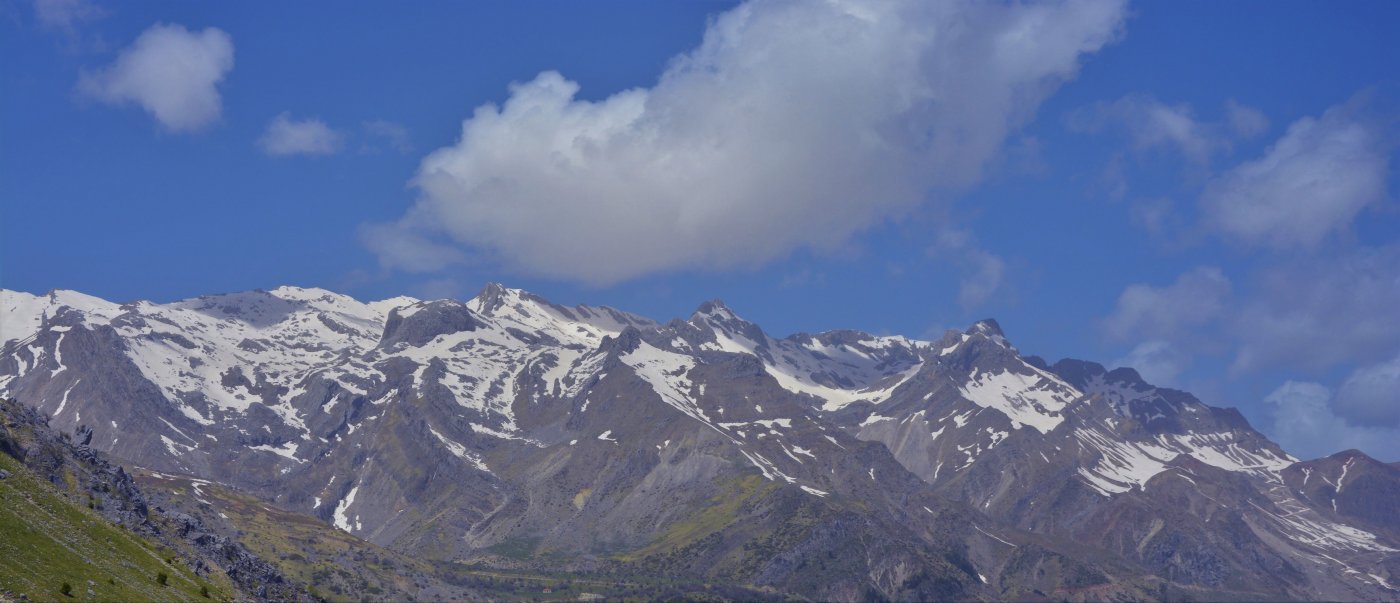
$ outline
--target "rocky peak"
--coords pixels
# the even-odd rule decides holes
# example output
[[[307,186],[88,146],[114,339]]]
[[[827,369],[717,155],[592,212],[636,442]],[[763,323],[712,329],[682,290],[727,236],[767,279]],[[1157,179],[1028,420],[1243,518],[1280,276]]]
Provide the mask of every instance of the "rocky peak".
[[[641,331],[632,326],[626,326],[616,337],[604,336],[600,348],[603,352],[613,356],[625,354],[635,350],[641,345],[643,338]]]
[[[1004,334],[996,319],[988,318],[976,322],[967,329],[966,333],[970,335],[979,334],[994,338],[1005,338]]]
[[[510,288],[498,283],[492,282],[486,284],[478,294],[467,302],[467,307],[484,316],[497,316],[502,314],[504,310],[512,310],[516,313],[536,313],[530,306],[551,310],[569,321],[578,319],[569,309],[557,305],[541,297],[521,289]]]
[[[439,335],[476,330],[480,325],[479,320],[464,303],[451,300],[438,300],[421,302],[391,310],[385,324],[379,347],[383,348],[402,343],[415,347],[424,345]]]
[[[476,303],[476,307],[483,313],[489,313],[489,309],[497,308],[506,303],[506,298],[512,290],[497,282],[488,282],[473,299]]]
[[[740,319],[721,299],[714,299],[702,303],[692,315],[691,320],[696,321],[708,319],[718,319],[724,321]]]

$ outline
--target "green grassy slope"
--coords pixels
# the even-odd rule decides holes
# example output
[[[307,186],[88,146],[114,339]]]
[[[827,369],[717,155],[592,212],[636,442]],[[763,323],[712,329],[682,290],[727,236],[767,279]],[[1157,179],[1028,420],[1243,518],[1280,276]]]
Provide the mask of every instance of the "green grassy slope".
[[[230,600],[233,592],[230,584],[196,576],[178,557],[143,538],[114,525],[82,505],[73,502],[8,455],[0,454],[0,467],[11,474],[0,482],[0,591],[38,601],[88,600],[111,601],[173,601]],[[60,590],[63,583],[71,584],[71,594],[65,597]],[[157,581],[160,574],[168,576],[164,586]],[[201,589],[207,587],[210,600],[201,595]]]

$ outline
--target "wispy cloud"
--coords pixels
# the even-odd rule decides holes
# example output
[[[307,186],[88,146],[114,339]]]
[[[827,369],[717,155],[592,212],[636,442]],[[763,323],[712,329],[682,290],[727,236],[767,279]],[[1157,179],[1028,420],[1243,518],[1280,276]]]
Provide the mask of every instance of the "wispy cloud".
[[[965,312],[981,306],[1003,289],[1006,270],[1006,263],[1002,258],[982,248],[970,232],[946,227],[939,232],[935,245],[928,250],[929,256],[947,261],[957,266],[961,272],[958,295],[958,302]]]
[[[289,113],[285,112],[274,118],[258,141],[259,146],[269,155],[277,156],[298,155],[326,155],[338,152],[343,144],[343,135],[316,118],[297,120],[292,119]]]
[[[414,148],[407,128],[401,124],[386,120],[371,120],[363,123],[363,129],[367,139],[363,147],[365,151],[376,151],[383,145],[396,152],[403,154],[410,153]]]
[[[106,12],[95,3],[89,0],[34,0],[33,5],[36,20],[44,29],[60,31],[70,35],[75,35],[77,26],[83,23],[101,18]]]
[[[1139,150],[1168,147],[1179,151],[1192,161],[1203,164],[1208,162],[1214,153],[1228,146],[1228,141],[1221,137],[1217,128],[1198,121],[1191,107],[1185,104],[1169,105],[1145,95],[1132,95],[1110,102],[1100,102],[1070,113],[1065,120],[1071,130],[1092,133],[1098,133],[1110,128],[1117,128],[1126,133],[1133,146]]]
[[[1371,424],[1392,427],[1400,427],[1400,355],[1388,360],[1364,366],[1353,371],[1343,382],[1337,394],[1336,407],[1341,414],[1358,424]]]
[[[603,285],[659,271],[690,268],[721,270],[763,264],[799,248],[832,249],[868,227],[975,183],[1011,133],[1033,115],[1041,100],[1077,72],[1081,59],[1115,39],[1125,18],[1122,3],[1094,1],[1045,4],[932,3],[912,1],[860,6],[838,3],[744,4],[712,21],[699,48],[673,59],[654,87],[623,91],[596,102],[578,99],[579,85],[552,71],[513,86],[503,106],[484,105],[463,123],[461,140],[426,157],[414,181],[422,196],[400,221],[366,228],[367,242],[387,267],[420,270],[443,266],[444,259],[421,252],[438,247],[496,259],[512,270]]]
[[[1233,369],[1239,372],[1281,366],[1309,370],[1321,370],[1349,363],[1368,363],[1400,352],[1400,321],[1395,308],[1400,308],[1400,244],[1383,248],[1346,250],[1307,258],[1293,258],[1264,267],[1251,283],[1251,291],[1233,313],[1234,336],[1239,342]]]
[[[1376,129],[1357,117],[1355,108],[1350,104],[1331,108],[1320,117],[1299,119],[1258,159],[1244,162],[1213,180],[1202,193],[1201,204],[1207,224],[1224,236],[1244,244],[1279,249],[1316,246],[1330,235],[1346,230],[1363,209],[1385,198],[1388,163],[1387,145]]]
[[[1177,387],[1181,373],[1187,369],[1191,362],[1191,355],[1168,341],[1160,340],[1149,340],[1136,345],[1129,353],[1110,364],[1114,366],[1130,367],[1136,370],[1147,382],[1161,386]]]
[[[82,74],[78,87],[83,94],[109,104],[136,104],[152,115],[165,129],[175,132],[199,131],[217,121],[221,117],[222,99],[217,86],[234,67],[234,49],[232,37],[215,27],[194,33],[179,25],[157,24],[144,31],[131,46],[123,50],[113,64],[99,70]]]
[[[1400,430],[1392,427],[1354,425],[1334,413],[1332,406],[1332,392],[1325,386],[1312,382],[1286,381],[1265,398],[1273,413],[1273,423],[1269,433],[1288,451],[1303,458],[1318,457],[1351,448],[1362,449],[1386,461],[1400,460]]]
[[[1179,337],[1193,329],[1214,323],[1225,315],[1232,292],[1232,284],[1219,268],[1201,267],[1179,276],[1172,284],[1161,287],[1143,283],[1130,285],[1120,295],[1115,309],[1103,322],[1103,327],[1110,338],[1120,341],[1141,338],[1161,339]]]

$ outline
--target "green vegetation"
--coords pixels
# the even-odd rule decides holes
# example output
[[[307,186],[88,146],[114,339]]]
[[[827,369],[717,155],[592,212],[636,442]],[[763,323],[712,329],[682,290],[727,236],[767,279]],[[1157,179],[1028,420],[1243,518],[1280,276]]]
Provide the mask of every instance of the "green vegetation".
[[[488,553],[512,559],[527,560],[535,558],[541,539],[535,536],[534,538],[517,538],[507,539],[486,549]]]
[[[71,500],[52,485],[40,479],[12,457],[0,453],[0,467],[12,475],[0,481],[0,585],[13,596],[24,595],[31,600],[52,601],[56,591],[72,597],[75,583],[83,599],[134,601],[183,601],[193,599],[202,589],[208,589],[214,598],[225,600],[230,598],[228,585],[211,583],[180,563],[168,564],[158,547],[145,539],[110,523],[83,504]],[[157,585],[158,576],[166,576],[167,587]],[[82,590],[81,584],[94,594],[89,598]]]
[[[619,557],[620,560],[631,561],[659,553],[674,551],[696,542],[707,536],[718,532],[733,524],[737,519],[744,505],[762,498],[779,487],[776,483],[766,480],[760,475],[748,475],[732,479],[722,484],[710,504],[698,510],[685,519],[674,524],[658,539],[642,549]]]

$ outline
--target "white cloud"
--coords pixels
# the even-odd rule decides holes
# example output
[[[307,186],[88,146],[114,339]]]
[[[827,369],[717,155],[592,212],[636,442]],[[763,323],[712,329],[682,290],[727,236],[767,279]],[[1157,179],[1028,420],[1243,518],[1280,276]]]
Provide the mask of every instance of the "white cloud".
[[[1342,384],[1337,394],[1336,406],[1339,413],[1357,424],[1369,424],[1400,427],[1400,355],[1390,360],[1362,367],[1352,372]]]
[[[77,25],[84,22],[100,18],[104,15],[104,11],[94,3],[89,0],[34,0],[33,5],[35,16],[41,26],[46,29],[58,30],[73,34]]]
[[[1129,285],[1120,296],[1115,309],[1103,322],[1106,333],[1114,340],[1124,340],[1140,337],[1156,339],[1170,339],[1178,337],[1191,330],[1217,321],[1225,312],[1232,293],[1231,283],[1217,267],[1201,267],[1181,275],[1170,286],[1156,287],[1146,284]]]
[[[282,156],[299,154],[308,155],[327,155],[339,151],[343,142],[343,136],[320,120],[313,118],[298,120],[292,120],[286,111],[274,118],[258,142],[259,146],[269,155]]]
[[[79,90],[88,96],[110,104],[135,103],[151,114],[166,129],[177,132],[199,130],[218,120],[221,113],[221,97],[217,86],[233,67],[234,49],[231,36],[215,27],[194,33],[179,25],[156,24],[144,31],[131,46],[123,50],[113,64],[95,72],[85,72],[79,80]]]
[[[1269,121],[1265,115],[1257,109],[1243,105],[1231,99],[1226,101],[1226,122],[1233,134],[1241,138],[1252,138],[1264,133],[1269,128]]]
[[[1214,127],[1199,122],[1188,104],[1168,105],[1146,95],[1130,95],[1113,102],[1100,102],[1067,115],[1067,125],[1073,130],[1096,133],[1112,126],[1125,131],[1137,149],[1142,150],[1158,147],[1173,147],[1181,151],[1187,158],[1198,163],[1207,163],[1213,153],[1228,146],[1228,141],[1221,137]]]
[[[420,284],[415,289],[415,294],[421,299],[429,300],[452,299],[463,299],[466,292],[464,285],[459,280],[449,277],[443,278],[431,279]]]
[[[1165,238],[1181,226],[1181,220],[1171,199],[1164,197],[1135,199],[1129,206],[1129,215],[1133,223],[1147,231],[1150,235],[1159,239]]]
[[[966,231],[950,228],[939,230],[934,246],[927,250],[929,256],[946,260],[958,266],[962,273],[959,284],[958,301],[965,311],[978,307],[1002,289],[1006,270],[1005,261],[998,256],[981,248],[973,235]]]
[[[1400,352],[1400,281],[1400,244],[1378,249],[1358,249],[1342,254],[1296,259],[1263,269],[1251,285],[1242,305],[1234,311],[1232,321],[1239,344],[1233,369],[1241,371],[1280,365],[1320,370],[1345,363],[1370,363]]]
[[[364,123],[363,127],[367,137],[381,144],[385,144],[391,149],[399,153],[408,153],[412,151],[413,147],[409,133],[406,127],[398,123],[385,120],[372,120]],[[377,150],[377,146],[373,141],[365,145],[364,150],[371,151]]]
[[[1002,286],[1006,263],[999,257],[981,249],[967,251],[965,274],[960,282],[958,301],[965,310],[979,306],[991,298]]]
[[[513,86],[503,106],[480,106],[463,125],[461,140],[426,157],[414,181],[422,196],[399,222],[366,228],[385,266],[426,270],[445,261],[420,254],[426,242],[492,258],[520,272],[605,284],[664,270],[694,268],[717,270],[755,266],[804,247],[825,251],[845,244],[856,232],[975,183],[1007,138],[1059,84],[1075,75],[1081,60],[1118,36],[1126,12],[1120,3],[1101,1],[1013,4],[908,1],[861,4],[842,2],[746,3],[714,19],[697,49],[673,59],[654,87],[623,91],[596,102],[577,99],[579,85],[552,71]]]
[[[1164,341],[1185,352],[1234,355],[1229,368],[1237,374],[1272,368],[1317,372],[1348,365],[1366,365],[1388,360],[1400,353],[1400,260],[1400,243],[1381,248],[1362,248],[1324,255],[1288,258],[1260,268],[1236,288],[1217,268],[1199,268],[1181,275],[1169,286],[1135,284],[1125,288],[1113,312],[1101,322],[1105,333],[1112,341]]]
[[[1180,374],[1190,365],[1191,359],[1189,354],[1185,353],[1169,342],[1162,340],[1150,340],[1138,344],[1125,356],[1114,361],[1113,365],[1133,368],[1149,383],[1159,386],[1177,387]]]
[[[1347,449],[1359,449],[1383,461],[1394,461],[1400,458],[1400,430],[1386,427],[1358,426],[1350,424],[1335,414],[1331,406],[1332,395],[1329,389],[1317,383],[1287,381],[1265,398],[1265,402],[1271,405],[1273,413],[1273,427],[1267,430],[1270,436],[1292,454],[1305,459],[1328,455]]]
[[[368,224],[360,228],[359,237],[362,243],[372,252],[378,255],[381,264],[387,268],[398,268],[412,271],[425,272],[438,271],[467,260],[467,256],[456,247],[446,243],[438,242],[412,232],[407,232],[393,224]]]
[[[1315,246],[1331,235],[1348,229],[1360,210],[1385,198],[1389,156],[1382,136],[1370,125],[1356,118],[1353,106],[1345,105],[1331,108],[1319,118],[1304,118],[1292,123],[1285,134],[1258,159],[1240,164],[1208,184],[1200,200],[1207,224],[1235,242],[1281,249]]]

